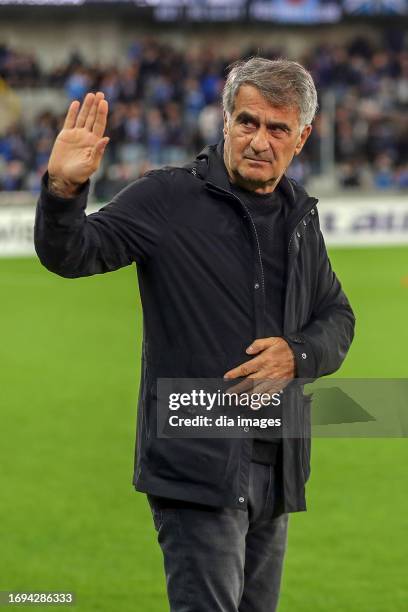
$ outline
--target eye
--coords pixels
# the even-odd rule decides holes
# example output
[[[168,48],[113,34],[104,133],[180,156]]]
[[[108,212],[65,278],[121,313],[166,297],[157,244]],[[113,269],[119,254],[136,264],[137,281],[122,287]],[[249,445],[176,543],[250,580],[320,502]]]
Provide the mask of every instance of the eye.
[[[240,124],[246,127],[256,127],[254,122],[249,118],[243,118],[240,120]]]
[[[288,130],[285,128],[281,126],[274,126],[270,128],[269,129],[269,130],[272,134],[277,135],[279,136],[288,134]]]

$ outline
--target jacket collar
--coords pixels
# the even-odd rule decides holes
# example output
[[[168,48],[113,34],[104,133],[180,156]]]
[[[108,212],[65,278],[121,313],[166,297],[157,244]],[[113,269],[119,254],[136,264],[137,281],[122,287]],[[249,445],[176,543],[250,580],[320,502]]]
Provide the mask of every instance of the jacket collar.
[[[224,139],[222,139],[216,144],[207,146],[201,151],[197,157],[197,169],[199,176],[207,182],[212,184],[226,191],[231,192],[231,188],[228,175],[223,158],[224,144]],[[295,208],[302,206],[309,197],[306,191],[292,179],[288,179],[284,174],[278,184],[278,188],[292,207]]]

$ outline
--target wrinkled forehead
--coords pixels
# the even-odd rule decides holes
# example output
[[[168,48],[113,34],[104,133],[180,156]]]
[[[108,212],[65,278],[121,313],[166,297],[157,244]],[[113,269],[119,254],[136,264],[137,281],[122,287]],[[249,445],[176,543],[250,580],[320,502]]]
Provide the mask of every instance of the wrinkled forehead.
[[[243,84],[238,89],[235,95],[231,117],[235,119],[244,113],[256,118],[259,122],[284,121],[294,126],[299,125],[300,113],[299,107],[295,104],[282,99],[277,95],[275,100],[269,99],[257,88],[250,84]],[[287,98],[291,98],[288,94]],[[274,97],[272,92],[271,97]]]

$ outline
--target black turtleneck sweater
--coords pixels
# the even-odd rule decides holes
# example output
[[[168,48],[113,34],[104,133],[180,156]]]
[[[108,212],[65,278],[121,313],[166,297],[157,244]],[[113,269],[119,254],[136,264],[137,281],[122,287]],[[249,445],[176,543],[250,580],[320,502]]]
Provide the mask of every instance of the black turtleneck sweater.
[[[253,220],[258,238],[264,274],[265,290],[265,337],[274,336],[281,336],[283,332],[283,320],[286,279],[286,220],[288,205],[283,195],[279,189],[270,194],[259,194],[245,190],[231,183],[231,189],[245,205]],[[253,448],[252,460],[261,463],[268,464],[275,463],[279,448],[280,440],[267,441],[255,438]]]

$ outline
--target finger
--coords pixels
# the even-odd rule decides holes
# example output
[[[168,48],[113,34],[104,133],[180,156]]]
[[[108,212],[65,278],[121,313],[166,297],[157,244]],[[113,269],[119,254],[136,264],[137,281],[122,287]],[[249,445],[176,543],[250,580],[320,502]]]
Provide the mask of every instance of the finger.
[[[226,389],[226,393],[232,394],[230,393],[238,394],[252,390],[255,384],[255,380],[251,377],[247,377],[242,381]]]
[[[75,127],[80,128],[84,127],[86,120],[94,102],[95,94],[89,92],[85,97],[83,102],[82,107],[77,118]]]
[[[263,393],[267,393],[273,389],[274,388],[273,384],[269,381],[262,380],[256,384],[253,389],[251,393],[251,395],[255,393],[259,393],[259,394]]]
[[[276,337],[269,337],[267,338],[261,338],[257,339],[253,342],[251,344],[246,350],[247,353],[251,354],[255,354],[268,348],[273,345],[276,341]]]
[[[102,137],[105,131],[106,126],[107,122],[108,110],[109,109],[107,100],[102,99],[98,104],[96,116],[92,131],[97,137]]]
[[[261,361],[259,357],[257,357],[241,364],[235,368],[232,369],[224,374],[224,379],[231,379],[239,377],[247,376],[257,371],[261,365]]]
[[[85,128],[90,131],[92,131],[97,114],[97,110],[99,103],[104,97],[104,93],[102,92],[97,92],[96,96],[95,97],[91,108],[85,123]]]
[[[269,395],[272,400],[271,396],[275,393],[279,393],[282,388],[281,381],[272,379],[270,380],[264,380],[255,385],[254,389],[252,390],[251,395],[255,394],[265,394]]]
[[[240,394],[245,392],[252,391],[259,382],[265,379],[265,374],[257,372],[245,378],[245,379],[234,385],[226,389],[226,393],[233,393]]]
[[[80,105],[79,100],[75,100],[71,102],[71,103],[64,122],[63,129],[71,129],[75,126],[75,122],[78,112]]]

